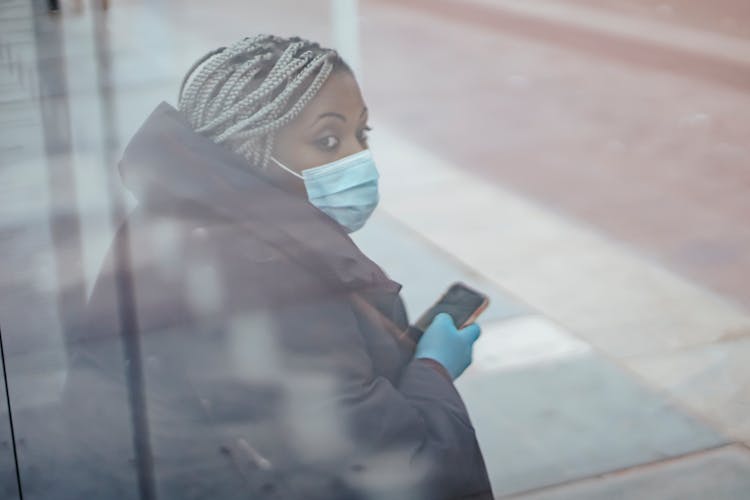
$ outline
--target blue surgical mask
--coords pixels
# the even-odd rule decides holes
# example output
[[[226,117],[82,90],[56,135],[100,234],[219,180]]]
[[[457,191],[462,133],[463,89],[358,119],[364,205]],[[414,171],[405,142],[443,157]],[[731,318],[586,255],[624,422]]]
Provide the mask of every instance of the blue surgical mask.
[[[379,176],[370,150],[366,149],[362,151],[321,166],[303,170],[301,175],[281,163],[273,157],[270,158],[280,167],[304,181],[309,201],[315,206],[343,226],[350,233],[360,229],[368,219],[379,202],[378,185]]]

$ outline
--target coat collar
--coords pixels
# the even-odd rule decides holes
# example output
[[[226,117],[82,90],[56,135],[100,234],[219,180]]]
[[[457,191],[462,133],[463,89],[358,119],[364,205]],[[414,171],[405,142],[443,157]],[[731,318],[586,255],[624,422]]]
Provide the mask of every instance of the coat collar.
[[[136,133],[126,148],[119,166],[124,185],[134,194],[146,211],[166,209],[187,203],[248,229],[286,253],[304,256],[320,275],[331,283],[351,289],[382,287],[397,293],[401,285],[388,279],[381,269],[361,252],[341,226],[307,201],[274,185],[253,171],[247,160],[194,131],[181,113],[165,102],[161,102]]]

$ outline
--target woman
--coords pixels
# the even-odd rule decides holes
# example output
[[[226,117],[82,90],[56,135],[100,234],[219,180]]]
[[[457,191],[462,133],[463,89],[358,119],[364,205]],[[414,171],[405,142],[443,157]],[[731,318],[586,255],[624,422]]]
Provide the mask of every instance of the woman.
[[[178,110],[162,102],[129,143],[119,167],[124,182],[140,201],[137,209],[120,229],[94,288],[84,328],[76,339],[67,399],[71,436],[76,436],[84,490],[76,493],[91,498],[136,498],[156,494],[160,498],[407,498],[411,499],[492,498],[488,478],[469,417],[452,382],[471,362],[471,347],[480,332],[476,324],[458,331],[448,315],[439,316],[416,343],[413,339],[397,284],[358,250],[347,234],[362,227],[378,202],[377,172],[367,145],[367,111],[353,73],[334,51],[301,39],[258,36],[209,53],[194,65],[183,80]]]

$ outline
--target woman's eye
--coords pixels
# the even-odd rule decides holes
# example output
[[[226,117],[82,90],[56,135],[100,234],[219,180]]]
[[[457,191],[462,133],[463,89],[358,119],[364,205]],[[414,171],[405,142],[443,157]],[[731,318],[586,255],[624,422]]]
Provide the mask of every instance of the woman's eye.
[[[372,130],[371,127],[364,127],[360,132],[358,137],[361,142],[366,143],[368,139],[368,132]]]
[[[326,151],[332,151],[338,146],[339,142],[338,138],[334,136],[327,136],[323,138],[316,141],[317,145],[322,149]]]

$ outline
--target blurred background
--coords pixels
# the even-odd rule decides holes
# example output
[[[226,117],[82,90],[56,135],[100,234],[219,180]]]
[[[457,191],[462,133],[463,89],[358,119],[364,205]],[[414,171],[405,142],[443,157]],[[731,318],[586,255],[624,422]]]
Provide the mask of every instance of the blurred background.
[[[30,498],[45,472],[39,460],[47,451],[27,444],[38,426],[55,426],[54,408],[67,372],[63,333],[83,306],[114,231],[134,203],[117,177],[117,161],[131,136],[161,100],[174,104],[183,74],[206,51],[258,33],[297,35],[337,48],[356,70],[371,115],[371,144],[381,172],[382,203],[370,224],[354,236],[360,247],[402,285],[410,315],[417,316],[456,278],[488,292],[492,300],[475,353],[475,362],[457,384],[475,424],[497,497],[530,499],[750,499],[750,49],[750,3],[743,0],[684,1],[628,0],[275,0],[160,0],[62,1],[0,0],[0,321],[4,354],[0,428],[0,499]]]

